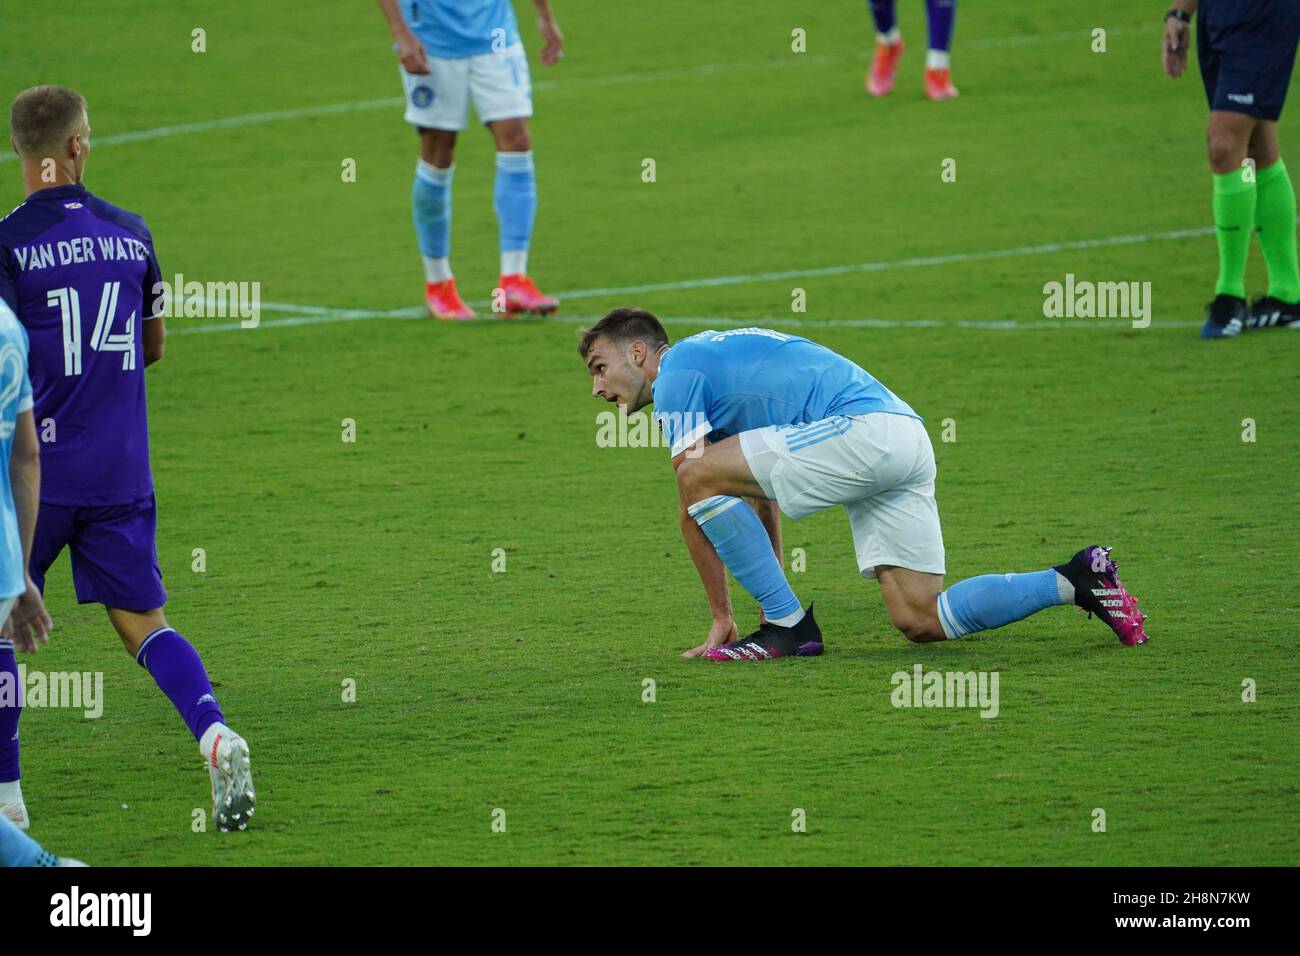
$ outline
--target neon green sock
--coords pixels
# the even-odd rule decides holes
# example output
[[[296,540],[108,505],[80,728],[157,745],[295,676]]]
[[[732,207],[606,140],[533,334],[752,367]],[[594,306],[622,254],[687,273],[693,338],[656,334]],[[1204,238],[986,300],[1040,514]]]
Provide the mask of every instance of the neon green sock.
[[[1279,159],[1276,163],[1256,172],[1256,186],[1255,227],[1266,262],[1268,274],[1268,295],[1290,304],[1300,302],[1300,270],[1297,266],[1297,246],[1295,221],[1297,209],[1295,191],[1283,161]]]
[[[1245,298],[1245,275],[1251,230],[1254,220],[1256,201],[1256,184],[1243,176],[1243,169],[1222,174],[1214,174],[1213,212],[1220,257],[1220,271],[1215,295],[1225,294]]]

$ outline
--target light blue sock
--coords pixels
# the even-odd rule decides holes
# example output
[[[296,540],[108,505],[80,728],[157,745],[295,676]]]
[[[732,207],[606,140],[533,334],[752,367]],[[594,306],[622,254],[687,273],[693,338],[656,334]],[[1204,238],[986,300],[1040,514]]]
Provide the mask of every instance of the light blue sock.
[[[500,247],[504,264],[511,259],[518,261],[521,253],[528,251],[535,218],[537,199],[533,155],[531,151],[521,152],[497,152],[496,157],[496,175],[494,189],[494,206],[499,223]]]
[[[999,627],[1024,618],[1046,607],[1071,603],[1073,588],[1056,570],[1050,569],[1044,571],[1018,574],[986,574],[958,582],[938,595],[938,608],[940,621],[948,639],[955,639],[975,632]]]
[[[801,604],[790,587],[774,554],[770,538],[760,520],[748,503],[735,496],[714,496],[688,506],[688,512],[711,542],[720,558],[736,579],[759,603],[767,619],[773,622],[802,613]]]
[[[44,858],[58,859],[44,851],[40,844],[28,836],[6,817],[0,814],[0,866],[13,867],[27,867],[41,865],[53,865]]]
[[[429,259],[442,259],[449,257],[452,206],[451,197],[451,184],[454,167],[440,169],[420,159],[417,166],[412,193],[413,216],[420,249],[423,256]]]

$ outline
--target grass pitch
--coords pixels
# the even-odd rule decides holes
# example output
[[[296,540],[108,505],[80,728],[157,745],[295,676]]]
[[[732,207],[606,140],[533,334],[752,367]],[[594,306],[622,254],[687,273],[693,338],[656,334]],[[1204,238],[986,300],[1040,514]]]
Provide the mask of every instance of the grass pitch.
[[[200,332],[207,320],[172,320],[166,360],[147,374],[169,618],[203,653],[230,723],[250,740],[260,795],[253,832],[193,833],[194,809],[207,810],[207,778],[179,718],[119,646],[100,609],[75,605],[66,556],[48,578],[56,638],[28,667],[105,672],[104,716],[32,708],[23,719],[24,787],[39,839],[97,864],[1296,864],[1297,390],[1294,332],[1210,344],[1195,337],[1216,269],[1198,77],[1171,82],[1159,70],[1159,19],[1120,0],[1062,12],[1006,0],[962,6],[953,58],[961,100],[934,105],[921,96],[922,4],[900,4],[908,51],[894,96],[873,102],[861,90],[872,33],[861,3],[712,5],[670,0],[643,9],[583,0],[556,3],[569,54],[557,69],[533,64],[540,208],[530,272],[565,301],[557,321],[447,325],[415,320],[422,285],[408,207],[416,138],[402,121],[396,64],[374,5],[337,1],[219,9],[186,0],[151,8],[110,0],[93,7],[9,8],[0,37],[0,91],[59,81],[86,93],[94,132],[87,185],[147,218],[167,275],[262,283],[261,328]],[[795,591],[817,603],[828,655],[756,668],[678,660],[708,629],[707,609],[675,523],[675,490],[664,449],[601,449],[574,329],[628,301],[661,313],[673,335],[734,323],[798,330],[854,358],[924,414],[936,442],[950,581],[982,572],[1046,568],[1091,542],[1114,543],[1122,574],[1149,613],[1150,645],[1123,649],[1104,626],[1062,608],[959,643],[914,648],[889,627],[876,587],[856,578],[847,519],[839,509],[785,526],[786,548],[806,552]],[[463,292],[482,306],[497,278],[490,139],[472,127],[457,153],[453,260]],[[1153,325],[1043,319],[1043,285],[1066,278],[1152,282]],[[893,708],[891,674],[925,670],[999,672],[1001,712]],[[231,117],[238,123],[119,142],[116,135]],[[22,200],[16,163],[0,161],[0,207]],[[1281,127],[1284,154],[1295,146],[1294,105]],[[518,4],[527,45],[538,46],[527,4]],[[733,589],[742,629],[757,611]],[[1249,285],[1263,292],[1263,262],[1255,253]],[[793,29],[806,30],[807,53],[791,52]],[[807,312],[791,313],[793,289],[806,290]],[[205,29],[207,53],[191,52],[193,29]],[[193,548],[205,548],[206,573],[191,571]],[[342,419],[356,421],[356,443],[341,441]],[[93,29],[94,43],[53,43]]]

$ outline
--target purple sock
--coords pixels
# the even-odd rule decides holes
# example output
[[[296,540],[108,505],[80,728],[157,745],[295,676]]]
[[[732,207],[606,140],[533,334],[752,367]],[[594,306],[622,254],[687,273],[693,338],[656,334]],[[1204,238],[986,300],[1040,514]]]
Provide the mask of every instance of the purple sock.
[[[0,783],[17,781],[20,777],[18,727],[21,710],[22,691],[12,641],[0,638]]]
[[[895,0],[869,0],[870,8],[877,32],[881,34],[887,34],[896,27]]]
[[[137,662],[148,670],[158,685],[172,702],[197,740],[201,739],[203,734],[210,725],[224,719],[201,659],[190,643],[170,626],[154,630],[145,640],[136,656]]]
[[[929,30],[929,49],[946,52],[950,49],[957,0],[926,0]]]

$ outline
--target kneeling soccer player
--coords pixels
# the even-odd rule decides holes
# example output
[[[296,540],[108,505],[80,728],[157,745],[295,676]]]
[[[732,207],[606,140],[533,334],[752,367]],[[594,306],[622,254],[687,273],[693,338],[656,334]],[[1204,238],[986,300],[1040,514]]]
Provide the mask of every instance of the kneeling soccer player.
[[[861,575],[878,579],[891,621],[912,642],[942,641],[1014,622],[1046,607],[1072,603],[1102,618],[1126,646],[1148,641],[1136,600],[1120,582],[1107,548],[1088,546],[1057,567],[1024,574],[986,574],[943,588],[944,550],[934,490],[936,468],[931,443],[919,417],[909,406],[855,363],[810,340],[763,328],[702,332],[670,346],[661,322],[644,310],[624,308],[611,311],[583,334],[579,349],[593,379],[593,395],[636,411],[654,402],[655,417],[669,442],[680,495],[682,532],[705,589],[714,621],[705,643],[684,654],[718,660],[754,660],[822,654],[823,640],[810,606],[804,611],[781,569],[779,512],[797,519],[838,504],[848,511]],[[760,630],[739,640],[728,595],[724,565],[762,607]]]

